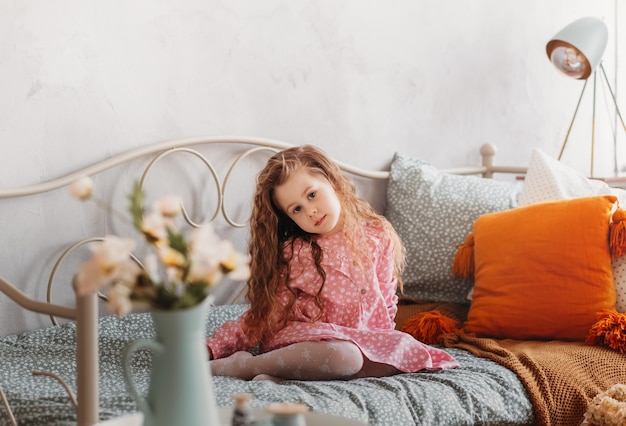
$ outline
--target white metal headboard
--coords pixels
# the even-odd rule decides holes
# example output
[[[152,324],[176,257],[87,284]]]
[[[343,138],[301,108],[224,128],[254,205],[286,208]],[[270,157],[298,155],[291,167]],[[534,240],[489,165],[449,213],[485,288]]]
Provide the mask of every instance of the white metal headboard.
[[[241,144],[260,147],[264,149],[271,148],[278,150],[287,148],[294,145],[289,143],[263,138],[258,138],[227,136],[221,137],[202,137],[171,140],[134,149],[114,156],[58,178],[32,185],[5,189],[0,189],[0,198],[11,198],[37,194],[60,188],[69,185],[79,177],[85,175],[94,175],[135,159],[155,154],[161,154],[169,150],[192,147],[198,145],[227,144]],[[494,162],[496,151],[495,145],[485,143],[480,149],[482,161],[480,166],[476,166],[447,169],[441,171],[463,175],[470,175],[474,174],[489,178],[495,173],[526,173],[526,167],[496,166]],[[354,175],[368,178],[386,180],[389,176],[389,171],[372,171],[352,166],[342,161],[336,160],[342,170]],[[247,152],[244,156],[250,155]]]

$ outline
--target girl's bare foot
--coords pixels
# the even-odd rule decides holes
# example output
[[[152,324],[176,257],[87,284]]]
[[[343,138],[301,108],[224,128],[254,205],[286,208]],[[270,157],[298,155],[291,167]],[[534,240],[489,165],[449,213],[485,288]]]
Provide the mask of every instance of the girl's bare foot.
[[[266,374],[259,374],[252,378],[252,381],[256,381],[265,380],[273,382],[278,384],[283,383],[284,379]]]

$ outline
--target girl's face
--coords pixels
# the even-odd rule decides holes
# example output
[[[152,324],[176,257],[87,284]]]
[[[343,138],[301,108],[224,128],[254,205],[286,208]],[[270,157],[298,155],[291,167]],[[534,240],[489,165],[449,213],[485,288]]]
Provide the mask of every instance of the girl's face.
[[[341,229],[341,207],[340,202],[331,184],[323,178],[317,175],[309,173],[306,169],[302,168],[297,171],[282,184],[276,187],[274,193],[274,198],[279,208],[303,230],[309,233],[322,235],[336,232]]]

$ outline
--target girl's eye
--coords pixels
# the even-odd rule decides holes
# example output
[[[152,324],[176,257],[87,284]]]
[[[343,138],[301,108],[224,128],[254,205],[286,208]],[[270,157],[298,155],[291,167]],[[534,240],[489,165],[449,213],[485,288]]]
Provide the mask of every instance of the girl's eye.
[[[295,207],[293,210],[293,214],[296,214],[300,212],[301,211],[301,207],[299,206]]]
[[[316,194],[315,190],[314,192],[309,193],[308,198],[310,199],[314,199],[316,195]]]

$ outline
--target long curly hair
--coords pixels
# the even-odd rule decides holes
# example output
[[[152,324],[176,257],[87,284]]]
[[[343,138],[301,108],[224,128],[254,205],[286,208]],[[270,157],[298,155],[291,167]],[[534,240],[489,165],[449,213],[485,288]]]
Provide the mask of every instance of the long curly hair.
[[[389,238],[393,240],[395,263],[395,275],[402,290],[401,273],[405,265],[405,250],[396,232],[385,218],[376,213],[369,203],[358,196],[354,184],[342,172],[338,166],[320,148],[310,145],[303,145],[286,149],[273,155],[258,175],[250,222],[250,238],[249,245],[251,276],[247,283],[247,299],[251,307],[242,318],[249,338],[255,344],[262,344],[284,326],[288,318],[288,313],[279,305],[277,296],[281,287],[293,292],[287,285],[289,281],[289,260],[286,256],[286,247],[300,239],[310,244],[316,268],[322,280],[322,284],[315,300],[320,312],[319,318],[324,312],[319,296],[325,280],[325,274],[321,264],[323,253],[317,242],[317,234],[311,234],[302,230],[279,208],[274,199],[274,189],[288,180],[294,173],[303,168],[329,182],[334,190],[341,204],[342,212],[343,228],[356,256],[365,264],[371,264],[370,253],[365,252],[367,245],[359,244],[364,236],[364,221],[374,221],[382,225]]]

